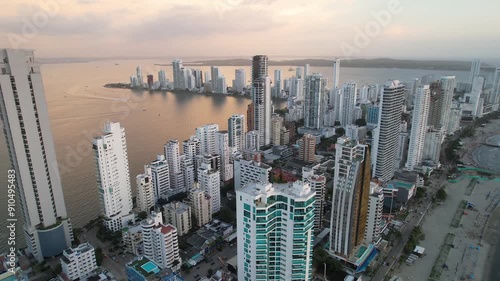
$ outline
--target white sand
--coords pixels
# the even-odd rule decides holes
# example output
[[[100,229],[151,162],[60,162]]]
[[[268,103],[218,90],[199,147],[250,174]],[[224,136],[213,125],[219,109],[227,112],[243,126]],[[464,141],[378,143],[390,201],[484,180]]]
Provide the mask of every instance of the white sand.
[[[483,245],[479,251],[471,251],[470,255],[466,256],[462,263],[462,258],[465,248],[470,245],[478,246],[479,241],[479,237],[486,221],[485,215],[485,210],[492,199],[492,195],[487,201],[486,196],[490,190],[493,195],[499,182],[487,181],[481,181],[476,186],[471,196],[466,196],[465,191],[471,179],[466,178],[456,184],[446,183],[446,189],[448,196],[447,200],[440,206],[434,207],[426,217],[423,223],[423,229],[426,239],[419,244],[426,249],[426,255],[416,261],[413,265],[409,266],[403,263],[399,269],[395,271],[394,275],[401,277],[405,280],[426,281],[440,252],[440,248],[444,242],[445,237],[449,233],[455,234],[455,238],[454,242],[455,248],[452,248],[448,256],[447,264],[450,269],[444,270],[441,276],[441,280],[459,280],[463,273],[472,273],[476,276],[475,280],[482,280],[481,278],[490,246],[483,240]],[[465,210],[469,215],[463,215],[461,221],[464,227],[455,228],[451,227],[451,222],[459,205],[462,200],[466,200],[476,205],[477,211]],[[476,266],[473,266],[474,260],[476,261]]]

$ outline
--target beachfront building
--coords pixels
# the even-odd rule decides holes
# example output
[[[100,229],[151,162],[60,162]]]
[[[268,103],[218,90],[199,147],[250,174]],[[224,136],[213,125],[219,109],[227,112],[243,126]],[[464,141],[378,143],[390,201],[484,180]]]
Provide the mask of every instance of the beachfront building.
[[[405,168],[409,171],[413,171],[416,166],[421,164],[423,158],[423,154],[424,148],[427,125],[427,121],[429,109],[430,95],[430,90],[429,85],[427,85],[418,88],[415,94],[415,99],[413,112],[412,119],[412,123],[410,137],[410,142],[408,148],[408,153],[407,160]]]
[[[313,271],[312,262],[313,255],[315,191],[306,183],[298,181],[293,183],[283,184],[269,184],[251,183],[236,191],[237,209],[237,243],[238,263],[238,280],[246,281],[263,280],[311,280]]]
[[[84,243],[77,246],[78,247],[69,248],[63,251],[63,255],[60,259],[62,271],[68,279],[73,280],[82,279],[97,269],[97,265],[95,253],[94,248],[88,243]]]

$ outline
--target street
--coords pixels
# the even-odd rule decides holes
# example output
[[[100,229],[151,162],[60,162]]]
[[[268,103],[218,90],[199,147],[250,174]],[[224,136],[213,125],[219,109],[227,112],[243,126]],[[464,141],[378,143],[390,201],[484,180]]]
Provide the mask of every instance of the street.
[[[432,204],[432,198],[438,189],[443,183],[446,179],[446,173],[441,173],[438,177],[432,176],[430,178],[432,184],[427,188],[427,196],[423,201],[425,206],[416,207],[412,213],[408,215],[407,220],[408,222],[401,232],[402,235],[401,238],[395,246],[391,250],[380,266],[376,273],[371,279],[371,281],[383,281],[385,277],[388,273],[399,260],[400,255],[410,236],[411,232],[415,226],[420,225],[426,214]],[[384,265],[387,263],[389,265]]]

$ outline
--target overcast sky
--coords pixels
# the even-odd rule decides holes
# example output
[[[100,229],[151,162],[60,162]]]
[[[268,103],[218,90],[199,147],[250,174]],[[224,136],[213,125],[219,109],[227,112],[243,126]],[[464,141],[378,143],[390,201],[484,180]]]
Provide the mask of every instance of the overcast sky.
[[[14,0],[2,2],[0,12],[0,47],[35,48],[38,56],[49,57],[161,56],[174,57],[249,56],[253,54],[267,54],[271,56],[339,56],[427,58],[500,58],[500,1],[495,0],[253,0]],[[388,21],[377,23],[375,13],[391,16]],[[360,31],[364,31],[368,25],[369,35],[357,35]],[[54,9],[49,3],[58,3]],[[34,34],[29,27],[37,28]]]

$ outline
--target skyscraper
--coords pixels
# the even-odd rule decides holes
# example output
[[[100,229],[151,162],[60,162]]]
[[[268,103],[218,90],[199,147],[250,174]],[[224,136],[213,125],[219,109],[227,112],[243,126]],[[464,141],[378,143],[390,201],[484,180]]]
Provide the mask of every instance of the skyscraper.
[[[245,147],[246,149],[255,150],[259,150],[260,146],[259,145],[260,135],[258,131],[248,131],[245,135]]]
[[[169,167],[170,183],[171,190],[175,192],[183,192],[185,186],[184,181],[184,177],[182,173],[180,159],[180,151],[179,144],[178,140],[171,140],[164,145],[164,153]]]
[[[245,116],[241,114],[242,115],[232,115],[228,120],[229,145],[232,148],[237,151],[241,151],[245,146],[245,135],[246,131],[245,126],[246,125],[245,120]]]
[[[174,89],[186,89],[185,84],[183,76],[183,70],[182,72],[183,66],[182,60],[178,59],[177,59],[172,62],[173,70]]]
[[[304,122],[304,126],[307,128],[319,129],[323,127],[323,123],[325,112],[327,105],[327,99],[326,86],[327,80],[320,74],[314,74],[306,77],[305,95]]]
[[[308,134],[304,134],[302,138],[302,139],[299,140],[299,159],[309,163],[313,163],[315,160],[316,136],[315,138],[313,135]]]
[[[244,69],[240,68],[235,70],[235,79],[233,85],[233,90],[237,92],[242,93],[246,85],[246,74]]]
[[[274,146],[278,146],[281,145],[280,138],[281,131],[283,123],[283,118],[277,114],[274,114],[273,112],[271,119],[271,142]]]
[[[191,189],[189,193],[189,197],[192,213],[195,218],[195,222],[196,226],[201,227],[206,224],[210,222],[212,218],[211,197],[196,183],[192,190]]]
[[[216,141],[215,136],[217,131],[218,133],[219,129],[219,128],[218,124],[208,124],[203,126],[196,128],[196,138],[200,140],[201,148],[201,154],[215,154],[216,152]]]
[[[244,281],[263,280],[278,280],[282,281],[295,280],[312,280],[313,239],[315,192],[308,184],[300,181],[286,184],[267,184],[251,183],[236,191],[237,227],[238,231],[237,242],[238,266],[238,280]]]
[[[333,75],[332,86],[332,90],[334,90],[339,87],[340,79],[339,80],[340,70],[340,59],[336,58],[333,61]]]
[[[183,141],[183,153],[185,157],[193,159],[192,160],[192,161],[194,168],[194,179],[196,182],[197,178],[197,171],[198,169],[196,157],[197,155],[201,155],[201,144],[199,140],[195,136],[191,136],[190,139],[186,140]]]
[[[141,66],[137,66],[136,69],[136,74],[139,86],[142,87],[143,87],[144,81],[144,79]]]
[[[216,66],[211,66],[211,88],[213,92],[218,92],[219,86],[219,79],[220,75],[219,68]]]
[[[247,108],[247,131],[252,131],[254,130],[255,120],[254,121],[255,108],[254,103],[250,103]]]
[[[336,155],[333,188],[330,241],[330,251],[336,255],[345,258],[350,256],[355,248],[359,246],[364,240],[367,218],[371,176],[370,169],[370,159],[368,147],[350,139],[345,137],[340,137],[336,144]]]
[[[252,66],[252,93],[251,93],[254,106],[254,124],[253,129],[259,132],[259,147],[270,144],[270,123],[272,103],[271,102],[271,90],[270,79],[268,76],[268,58],[264,55],[258,55],[253,57]]]
[[[120,127],[120,123],[113,123],[107,122],[104,127],[102,136],[94,138],[93,143],[93,147],[96,156],[97,174],[97,184],[102,213],[104,217],[105,226],[111,231],[119,231],[124,227],[128,225],[128,222],[133,221],[134,216],[131,212],[133,208],[131,186],[130,180],[128,159],[124,128]]]
[[[28,249],[40,263],[44,257],[55,256],[61,254],[63,250],[71,246],[73,236],[71,224],[67,215],[56,157],[42,78],[39,65],[35,62],[34,51],[28,50],[0,49],[0,114],[4,128],[6,142],[13,171],[7,171],[8,175],[15,175],[15,186],[17,190],[17,199],[23,218],[23,231]],[[4,211],[8,211],[6,205]]]
[[[354,82],[346,83],[342,86],[340,92],[340,101],[339,110],[340,110],[339,114],[341,126],[345,127],[346,126],[354,123],[355,119],[355,112],[354,110],[356,102],[356,96],[357,88]]]
[[[140,211],[144,211],[148,212],[150,208],[154,206],[155,202],[154,190],[152,184],[150,176],[147,174],[141,174],[136,177],[136,188],[137,186],[136,194],[136,198],[137,206]]]
[[[493,104],[495,103],[499,103],[500,102],[499,97],[500,99],[500,67],[497,67],[495,70],[493,82],[492,93],[490,97],[489,102]]]
[[[441,117],[440,124],[441,124],[443,128],[447,128],[450,116],[450,114],[454,92],[454,90],[456,86],[456,81],[455,76],[443,76],[442,78],[441,76],[441,81],[442,89],[443,93],[442,112],[440,116]],[[448,132],[449,134],[453,132]]]
[[[220,171],[221,181],[226,182],[233,178],[233,165],[230,161],[230,157],[231,151],[229,145],[229,136],[228,131],[220,131],[216,133],[216,153],[220,155],[220,160],[221,164]]]
[[[310,66],[309,64],[305,64],[304,71],[304,78],[305,78],[311,74],[310,71]]]
[[[472,86],[474,78],[477,76],[479,76],[481,67],[481,60],[477,59],[473,59],[475,60],[472,60],[470,73],[469,76],[469,82]]]
[[[273,96],[278,97],[280,94],[282,90],[282,85],[281,80],[282,82],[282,74],[281,70],[277,69],[274,72],[274,81],[273,92]]]
[[[379,121],[377,129],[374,132],[374,143],[373,148],[374,158],[373,169],[375,177],[382,181],[387,181],[391,179],[394,174],[395,168],[395,162],[397,158],[398,140],[400,131],[401,115],[403,103],[404,91],[404,85],[397,80],[388,80],[384,86],[384,88],[380,103]]]
[[[415,95],[415,99],[413,112],[412,119],[412,124],[410,136],[410,141],[408,149],[408,156],[406,164],[406,169],[412,172],[415,166],[420,164],[423,158],[423,153],[424,149],[425,139],[427,128],[427,121],[429,109],[430,97],[430,89],[429,85],[424,85],[423,87],[419,87]]]
[[[211,214],[218,212],[220,209],[221,204],[220,201],[220,174],[219,170],[212,169],[209,164],[204,163],[199,167],[198,172],[198,181],[201,188],[210,196],[211,202]]]
[[[160,83],[160,87],[162,88],[166,88],[167,86],[167,81],[166,74],[165,70],[160,70],[158,73],[158,80]]]
[[[321,231],[322,229],[325,195],[326,177],[315,168],[320,165],[318,165],[312,168],[304,167],[302,169],[302,180],[306,183],[308,183],[315,192],[315,220],[314,227],[315,231]]]
[[[153,161],[148,165],[145,166],[146,175],[147,174],[151,175],[151,180],[154,193],[155,202],[160,198],[168,193],[171,187],[170,182],[170,177],[168,164],[166,160],[165,155],[161,154],[157,155],[157,159]]]
[[[437,129],[441,128],[443,124],[440,124],[441,120],[441,114],[443,114],[443,108],[444,96],[442,86],[440,81],[430,83],[430,98],[427,125],[431,126]]]

